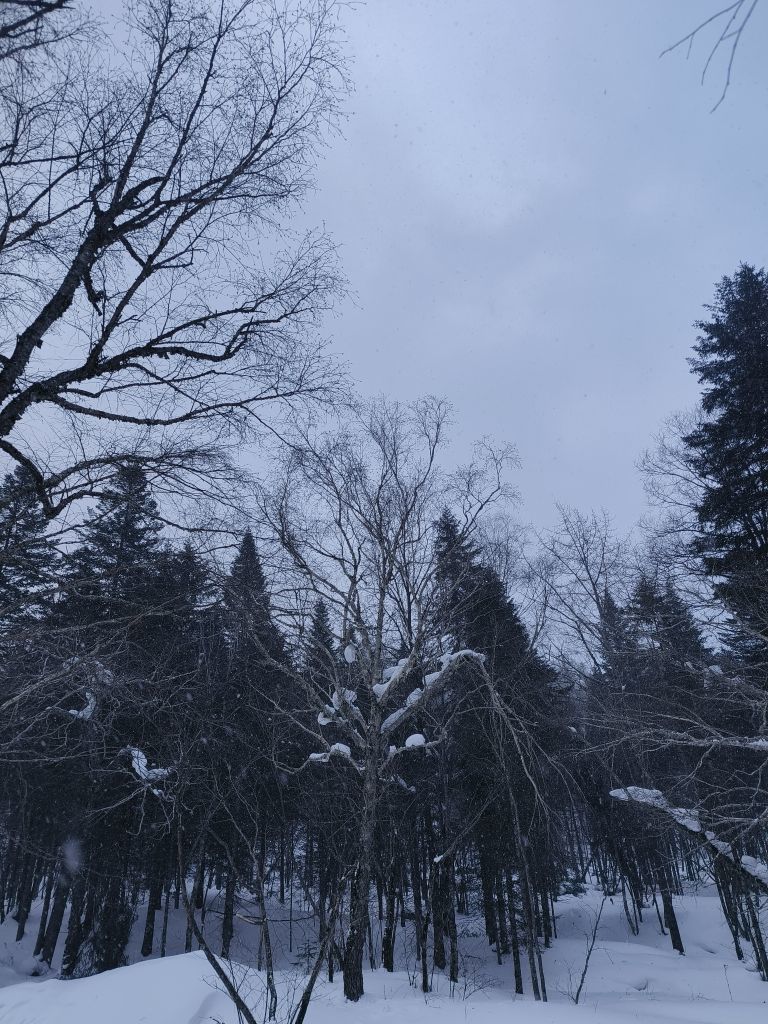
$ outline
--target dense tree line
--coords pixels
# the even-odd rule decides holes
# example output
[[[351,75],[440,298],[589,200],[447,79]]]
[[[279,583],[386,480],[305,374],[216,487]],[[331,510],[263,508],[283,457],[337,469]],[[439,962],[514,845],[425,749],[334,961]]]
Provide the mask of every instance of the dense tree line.
[[[0,922],[11,916],[21,941],[36,905],[35,955],[42,971],[56,960],[66,978],[122,965],[138,927],[141,956],[166,955],[172,911],[186,918],[185,950],[201,947],[246,1020],[254,1019],[226,968],[242,916],[258,925],[269,1017],[277,1010],[270,909],[297,896],[315,925],[316,941],[297,1023],[321,969],[355,1001],[364,993],[364,963],[392,972],[403,959],[427,992],[436,970],[460,980],[460,919],[476,914],[500,963],[508,959],[517,991],[547,999],[542,951],[556,939],[558,897],[593,883],[622,900],[631,928],[653,912],[683,953],[674,900],[687,882],[714,881],[739,958],[749,954],[768,980],[759,901],[768,891],[765,770],[768,733],[768,275],[747,265],[720,283],[691,360],[704,393],[697,417],[677,425],[647,460],[650,486],[664,510],[651,541],[637,551],[615,540],[606,520],[563,509],[561,524],[528,559],[505,539],[507,451],[481,446],[470,464],[450,472],[443,467],[447,411],[441,402],[348,404],[326,432],[295,414],[341,395],[341,378],[311,333],[338,285],[329,243],[312,236],[279,253],[272,233],[306,189],[321,133],[335,121],[344,84],[333,3],[242,5],[214,16],[209,4],[142,3],[131,6],[124,36],[113,38],[62,0],[20,0],[0,16],[1,262],[3,322],[14,326],[0,345],[0,449],[8,461],[0,491]],[[263,424],[265,402],[289,423],[290,445],[274,441],[275,474],[241,502],[230,450]],[[225,559],[192,542],[223,534],[202,516],[185,535],[174,512],[190,498],[244,511],[250,523]],[[204,919],[221,914],[220,945],[213,949]]]
[[[23,467],[8,474],[2,486],[2,825],[0,915],[12,915],[22,938],[34,899],[42,905],[35,950],[43,966],[59,952],[64,977],[108,969],[124,962],[131,929],[142,928],[141,954],[166,953],[169,912],[186,908],[187,944],[227,958],[243,908],[262,926],[258,963],[267,971],[270,1013],[276,1011],[268,906],[297,892],[317,925],[314,977],[341,971],[348,998],[363,995],[363,963],[395,970],[398,933],[413,935],[412,962],[426,992],[436,969],[459,981],[459,915],[479,914],[500,963],[509,956],[517,990],[547,999],[541,951],[555,939],[558,897],[594,882],[622,898],[631,928],[654,906],[676,949],[685,949],[673,902],[687,881],[714,879],[739,957],[749,943],[760,971],[768,979],[758,900],[768,891],[765,784],[764,563],[760,524],[766,511],[768,445],[762,435],[768,343],[768,279],[746,266],[720,286],[692,366],[707,386],[700,424],[680,437],[678,452],[698,481],[679,548],[625,549],[602,519],[569,512],[527,567],[527,584],[543,610],[543,621],[524,623],[511,578],[501,577],[498,536],[488,526],[503,507],[508,452],[481,449],[472,465],[448,474],[439,467],[447,409],[433,400],[406,407],[381,401],[361,408],[330,433],[308,432],[285,452],[274,479],[254,499],[251,524],[229,564],[217,564],[169,535],[143,466],[128,462],[80,522],[75,541],[55,545],[36,489]],[[213,891],[222,917],[221,948],[212,950],[202,928]],[[709,580],[708,608],[719,610],[719,634],[702,615],[701,584]],[[686,591],[691,557],[701,572]]]
[[[77,544],[59,555],[46,542],[46,520],[35,512],[38,498],[22,470],[5,478],[3,515],[5,546],[4,658],[2,914],[13,913],[21,938],[33,898],[44,900],[35,953],[48,965],[63,943],[62,975],[75,976],[120,965],[140,906],[145,917],[142,953],[165,952],[168,905],[190,898],[189,949],[205,888],[223,890],[222,955],[228,956],[237,900],[253,899],[264,916],[265,884],[282,895],[297,876],[314,904],[331,974],[337,961],[352,999],[362,994],[363,948],[371,940],[368,894],[375,884],[384,910],[383,947],[369,954],[393,970],[395,932],[403,915],[415,920],[424,988],[429,988],[430,933],[436,966],[458,981],[457,911],[473,905],[481,878],[489,935],[502,957],[512,947],[520,979],[520,951],[552,936],[551,902],[568,867],[550,850],[550,805],[541,801],[547,769],[537,759],[560,729],[561,699],[553,673],[538,655],[506,589],[452,513],[433,504],[443,490],[430,484],[433,461],[394,466],[391,438],[377,433],[383,422],[394,425],[400,412],[379,408],[367,426],[382,447],[377,484],[378,521],[366,518],[371,509],[348,505],[358,528],[358,556],[389,576],[344,592],[329,572],[324,595],[314,567],[315,600],[295,620],[275,617],[254,535],[247,531],[228,572],[218,573],[189,547],[163,541],[158,510],[142,470],[128,465],[87,517]],[[328,468],[337,456],[346,474],[359,455],[346,444],[322,454]],[[346,922],[332,920],[345,885],[352,897]],[[435,442],[443,412],[420,409]],[[301,541],[293,533],[286,543],[296,565],[303,561]],[[540,962],[531,959],[534,989],[545,992]],[[412,541],[425,561],[401,560]]]

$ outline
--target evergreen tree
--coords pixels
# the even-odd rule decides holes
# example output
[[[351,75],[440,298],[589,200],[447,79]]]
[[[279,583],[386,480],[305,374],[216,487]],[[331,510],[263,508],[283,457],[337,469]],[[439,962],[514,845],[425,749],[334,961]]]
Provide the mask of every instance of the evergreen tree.
[[[220,625],[205,602],[210,600],[212,588],[207,568],[188,542],[179,551],[169,546],[159,550],[153,561],[153,575],[157,578],[152,590],[156,602],[146,625],[156,636],[158,661],[167,660],[167,671],[170,677],[194,670],[198,659],[199,648],[212,631],[216,630]]]
[[[625,614],[632,634],[632,649],[630,655],[636,691],[651,696],[671,714],[673,710],[685,712],[692,693],[700,691],[701,667],[706,657],[706,649],[699,628],[689,610],[669,580],[663,587],[649,576],[642,574],[636,584]]]
[[[284,641],[272,618],[271,606],[262,565],[252,533],[249,529],[244,535],[238,553],[233,562],[229,577],[225,584],[224,599],[233,632],[233,642],[243,656],[252,658],[262,652],[261,661],[264,655],[279,660],[285,655]]]
[[[272,617],[271,605],[260,557],[251,530],[245,533],[224,588],[224,603],[229,651],[228,685],[222,695],[229,708],[230,715],[241,709],[240,724],[246,725],[256,749],[265,753],[276,743],[276,730],[284,736],[289,729],[289,723],[280,712],[293,703],[286,691],[285,681],[280,666],[287,658],[284,640]]]
[[[305,670],[313,685],[326,694],[330,700],[334,679],[334,667],[337,657],[335,638],[331,627],[330,612],[325,601],[318,599],[314,606],[306,641]]]
[[[445,508],[436,525],[435,551],[437,564],[436,573],[438,614],[446,634],[459,638],[465,631],[477,580],[479,549],[462,532],[458,521],[450,510]]]
[[[531,649],[530,638],[514,604],[507,596],[505,587],[495,570],[481,563],[479,547],[463,535],[457,520],[446,508],[438,521],[436,531],[437,582],[439,614],[447,634],[451,636],[454,649],[468,648],[487,655],[490,674],[510,680],[524,672],[531,678],[547,676],[543,664]]]
[[[662,650],[672,650],[678,663],[692,665],[694,670],[700,670],[701,665],[708,657],[708,651],[700,628],[689,608],[669,579],[659,595],[660,612],[659,617],[659,640]]]
[[[632,657],[634,653],[634,639],[632,635],[631,627],[624,609],[620,607],[611,593],[606,589],[603,598],[600,614],[600,670],[594,674],[592,682],[601,690],[617,692],[625,692],[632,680]]]
[[[702,406],[706,417],[698,427],[684,438],[690,464],[703,483],[703,494],[696,510],[700,531],[693,544],[707,571],[715,580],[718,593],[763,649],[768,641],[768,274],[743,263],[733,277],[724,277],[717,288],[715,302],[708,308],[712,319],[696,324],[700,332],[691,365],[703,387]]]
[[[524,676],[531,680],[542,672],[543,666],[531,648],[530,637],[513,602],[508,598],[504,584],[493,569],[482,566],[475,569],[473,594],[467,600],[468,613],[466,617],[465,636],[465,646],[486,655],[489,670],[493,676],[510,681]]]
[[[157,507],[142,469],[132,465],[120,467],[113,485],[102,497],[92,511],[84,531],[84,542],[67,561],[67,594],[59,610],[65,620],[94,628],[98,625],[103,634],[111,634],[117,624],[135,621],[140,614],[157,605],[160,599],[156,592],[160,582],[158,568],[160,522]]]
[[[39,615],[49,599],[53,581],[52,575],[56,559],[54,550],[46,535],[47,520],[28,473],[23,467],[18,467],[11,473],[7,474],[0,485],[0,619],[6,623],[16,623],[32,615]]]

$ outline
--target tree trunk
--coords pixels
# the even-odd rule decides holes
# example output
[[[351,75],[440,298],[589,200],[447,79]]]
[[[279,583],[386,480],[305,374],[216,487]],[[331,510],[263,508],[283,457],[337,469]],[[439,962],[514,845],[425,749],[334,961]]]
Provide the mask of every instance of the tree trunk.
[[[192,952],[192,939],[194,930],[193,925],[193,919],[187,914],[187,925],[185,937],[185,953]],[[195,902],[194,895],[198,890],[202,877],[203,865],[202,859],[198,862],[193,883],[193,895],[192,906],[195,907]],[[186,877],[180,878],[180,884],[183,890],[186,891]],[[185,906],[187,902],[185,899]]]
[[[34,862],[31,854],[26,854],[24,859],[21,876],[17,892],[17,904],[14,916],[17,922],[16,941],[20,941],[24,936],[27,919],[31,908],[32,898],[32,891],[34,880]]]
[[[172,876],[170,871],[169,871],[165,887],[164,901],[163,922],[162,927],[160,955],[163,959],[166,955],[167,933],[168,930],[169,912],[171,893]]]
[[[47,925],[41,953],[41,958],[49,967],[52,962],[62,925],[66,906],[73,882],[72,875],[63,861],[60,865],[56,881],[53,905]]]
[[[516,907],[514,893],[514,885],[510,869],[508,867],[505,872],[508,903],[509,925],[511,941],[516,994],[524,994],[517,921]]]
[[[384,969],[390,973],[394,971],[394,955],[397,920],[396,909],[396,866],[393,861],[387,879],[385,916],[384,931],[382,941],[382,960]]]
[[[663,864],[656,862],[655,867],[655,873],[661,896],[665,924],[669,930],[673,948],[683,956],[684,949],[670,892],[668,876]]]
[[[349,928],[344,954],[344,997],[356,1003],[364,993],[363,974],[363,956],[368,923],[372,856],[374,840],[377,791],[377,767],[378,725],[376,725],[376,735],[367,754],[363,792],[363,805],[360,829],[358,859],[351,885]]]
[[[39,927],[33,955],[38,956],[42,952],[50,907],[56,876],[55,864],[52,864],[49,869],[48,875],[46,883]]]
[[[274,978],[274,970],[270,931],[267,915],[264,888],[264,881],[266,869],[266,817],[263,811],[261,817],[261,830],[259,844],[259,853],[256,865],[255,892],[257,907],[261,920],[260,950],[263,946],[265,956],[268,999],[267,1015],[269,1020],[275,1019],[278,999]]]
[[[141,953],[142,957],[152,955],[155,925],[155,913],[160,909],[162,901],[162,879],[156,866],[148,890],[145,925]]]
[[[73,884],[70,913],[62,960],[61,977],[71,977],[76,967],[83,937],[82,914],[86,888],[85,877],[81,874]]]
[[[345,946],[343,970],[344,978],[344,993],[346,998],[356,1003],[364,993],[362,964],[368,921],[368,898],[370,886],[370,866],[365,852],[361,850],[361,857],[352,880],[349,919],[349,929]]]
[[[447,928],[450,945],[450,956],[449,979],[455,985],[459,980],[459,962],[455,904],[456,900],[456,892],[455,875],[453,859],[451,859],[447,868]]]
[[[428,958],[427,953],[427,939],[429,924],[429,913],[424,911],[422,903],[422,881],[417,838],[414,834],[411,851],[411,867],[416,937],[417,943],[417,955],[420,962],[422,979],[422,992],[426,993],[430,991]]]
[[[499,872],[494,880],[494,884],[496,895],[496,906],[498,918],[498,950],[500,955],[509,953],[509,942],[506,924],[506,911],[501,876],[501,872]]]
[[[222,949],[221,956],[225,959],[230,959],[230,951],[231,941],[234,934],[234,912],[236,880],[234,869],[230,866],[226,880],[222,927]]]

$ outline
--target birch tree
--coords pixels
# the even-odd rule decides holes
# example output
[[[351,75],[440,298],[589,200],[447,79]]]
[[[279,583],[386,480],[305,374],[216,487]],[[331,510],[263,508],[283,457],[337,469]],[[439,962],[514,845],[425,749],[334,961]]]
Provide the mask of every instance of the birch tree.
[[[317,150],[327,129],[336,122],[345,85],[333,2],[313,0],[293,4],[186,0],[137,0],[114,28],[85,21],[68,4],[6,4],[0,31],[0,56],[17,47],[0,66],[0,452],[26,469],[50,518],[82,497],[101,493],[116,464],[130,461],[200,490],[226,472],[221,453],[261,424],[268,408],[326,399],[339,378],[317,339],[316,328],[338,285],[331,243],[321,234],[290,232],[289,218],[310,184]]]
[[[415,727],[418,718],[458,672],[482,666],[482,657],[473,651],[455,651],[441,634],[436,574],[435,531],[440,512],[447,503],[459,511],[462,537],[470,536],[488,508],[508,494],[502,475],[512,453],[482,448],[473,464],[451,475],[440,467],[448,410],[444,404],[430,399],[407,406],[378,402],[361,409],[349,427],[307,442],[288,457],[280,469],[281,483],[264,502],[263,517],[270,524],[274,543],[284,559],[283,576],[293,594],[322,598],[335,621],[343,659],[329,659],[326,673],[293,674],[292,683],[301,691],[306,714],[300,722],[311,749],[301,771],[344,770],[355,834],[355,858],[344,965],[344,992],[353,1001],[363,994],[362,958],[366,932],[374,844],[381,801],[394,790],[408,790],[403,765],[413,756],[427,756],[442,737],[425,735]]]

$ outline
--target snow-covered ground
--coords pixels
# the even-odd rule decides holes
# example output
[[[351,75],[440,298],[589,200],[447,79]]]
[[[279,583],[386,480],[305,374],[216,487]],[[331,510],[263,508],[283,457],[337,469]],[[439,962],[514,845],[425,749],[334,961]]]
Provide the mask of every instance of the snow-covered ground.
[[[583,968],[588,940],[602,897],[594,892],[557,901],[558,938],[544,957],[550,1003],[535,1005],[530,996],[514,997],[510,957],[499,967],[477,921],[462,919],[462,980],[452,993],[446,977],[433,976],[433,992],[426,996],[418,990],[407,940],[399,950],[404,969],[390,975],[381,969],[365,972],[366,997],[358,1004],[344,1004],[340,975],[333,985],[320,981],[307,1018],[308,1024],[412,1024],[433,1021],[440,1024],[494,1024],[507,1021],[525,1024],[613,1024],[637,1020],[654,1024],[747,1024],[765,1019],[768,988],[749,962],[737,962],[714,890],[702,890],[676,902],[686,954],[683,958],[672,950],[668,936],[662,935],[654,908],[649,908],[638,936],[630,934],[619,898],[605,904],[579,1006],[572,1003]],[[236,1024],[237,1015],[201,952],[154,958],[92,978],[70,981],[29,978],[35,926],[34,918],[21,945],[13,942],[15,925],[7,921],[0,929],[0,989],[0,1020],[5,1024],[147,1024]],[[281,1000],[277,1018],[285,1020],[303,984],[306,945],[313,938],[303,930],[303,908],[294,907],[293,942],[289,942],[289,907],[273,907]],[[236,979],[261,1018],[263,982],[258,970],[241,968]],[[255,964],[257,942],[255,929],[238,920],[237,957]],[[172,914],[169,949],[178,949],[183,940],[183,916]],[[206,920],[213,934],[217,919],[214,905]],[[140,915],[132,948],[139,945],[143,920]]]

